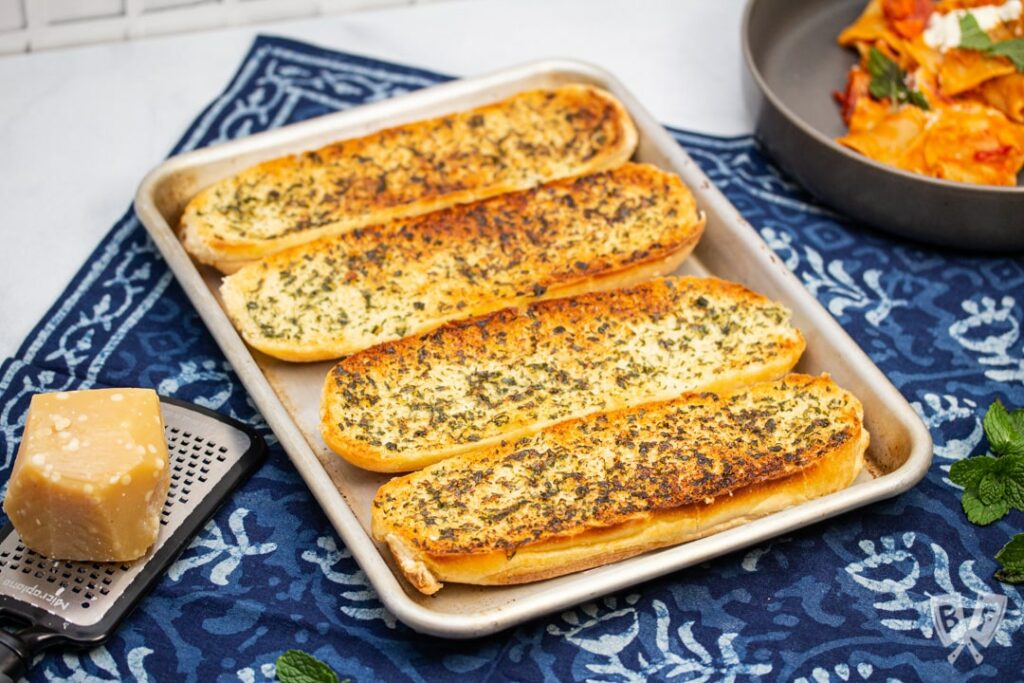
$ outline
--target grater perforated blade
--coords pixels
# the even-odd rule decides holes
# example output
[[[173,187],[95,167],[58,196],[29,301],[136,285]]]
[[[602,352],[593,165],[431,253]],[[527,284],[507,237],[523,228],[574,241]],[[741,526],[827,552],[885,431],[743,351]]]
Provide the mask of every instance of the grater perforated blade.
[[[0,533],[0,625],[0,683],[15,680],[28,668],[35,654],[43,649],[60,645],[90,647],[104,642],[228,496],[232,490],[260,465],[267,454],[264,439],[249,427],[210,410],[163,396],[161,403],[171,467],[170,486],[161,519],[161,529],[155,544],[143,558],[129,563],[100,563],[52,560],[26,548],[10,523]]]

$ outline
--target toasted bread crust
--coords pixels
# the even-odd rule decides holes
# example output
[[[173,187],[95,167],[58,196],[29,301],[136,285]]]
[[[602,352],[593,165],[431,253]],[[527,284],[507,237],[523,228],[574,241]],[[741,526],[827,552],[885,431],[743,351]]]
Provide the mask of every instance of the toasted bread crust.
[[[285,360],[306,361],[336,358],[388,341],[433,329],[450,320],[475,316],[541,299],[621,286],[636,278],[664,275],[693,249],[705,225],[689,190],[678,177],[644,164],[627,164],[614,170],[555,182],[534,189],[321,240],[281,252],[225,278],[221,290],[226,311],[247,342],[259,350]]]
[[[187,206],[180,222],[185,247],[199,260],[231,273],[247,263],[295,245],[358,228],[425,213],[510,192],[527,189],[549,181],[613,168],[630,159],[638,140],[636,129],[624,107],[608,93],[588,85],[568,85],[553,89],[524,92],[500,102],[459,113],[382,130],[360,138],[333,143],[318,150],[267,161],[203,189]]]
[[[790,375],[782,380],[757,384],[728,394],[692,393],[675,400],[565,422],[518,441],[468,456],[457,456],[383,485],[374,500],[372,523],[374,537],[402,550],[406,566],[416,568],[418,575],[409,577],[418,588],[430,593],[446,581],[480,584],[508,584],[556,576],[705,535],[848,486],[860,470],[868,443],[860,402],[825,376]]]
[[[454,322],[427,334],[377,346],[342,360],[326,378],[321,406],[321,432],[327,445],[351,463],[373,471],[395,472],[416,469],[463,452],[485,448],[500,441],[519,438],[552,424],[592,413],[673,398],[687,391],[725,391],[755,382],[780,378],[797,363],[805,345],[802,335],[789,324],[789,310],[739,285],[712,278],[681,277],[650,281],[631,288],[535,303],[523,310],[507,309],[476,320]]]

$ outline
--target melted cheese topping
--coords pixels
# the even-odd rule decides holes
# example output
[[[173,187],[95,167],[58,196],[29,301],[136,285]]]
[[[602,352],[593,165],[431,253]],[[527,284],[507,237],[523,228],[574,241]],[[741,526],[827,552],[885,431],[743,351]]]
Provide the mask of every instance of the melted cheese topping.
[[[637,133],[621,104],[607,93],[591,86],[568,85],[553,89],[524,92],[488,106],[379,131],[357,139],[344,140],[304,154],[267,161],[217,183],[198,194],[185,209],[182,222],[186,247],[204,263],[242,263],[324,236],[415,215],[534,186],[552,180],[615,167],[628,159],[636,145]]]
[[[959,46],[962,39],[959,21],[968,15],[973,16],[982,30],[988,31],[1004,23],[1013,21],[1021,17],[1023,6],[1021,0],[1008,0],[1001,5],[987,6],[955,10],[945,13],[934,12],[931,16],[922,37],[928,46],[944,52]]]
[[[547,292],[666,258],[695,243],[704,225],[691,194],[678,177],[646,165],[628,164],[613,171],[553,183],[531,190],[323,240],[278,254],[226,278],[221,289],[228,313],[247,341],[260,350],[284,359],[305,360],[332,358],[438,326],[448,320],[476,315],[544,296]]]
[[[595,412],[679,396],[686,391],[731,388],[753,380],[774,379],[796,364],[804,345],[800,332],[790,326],[788,309],[738,285],[714,279],[668,278],[626,289],[534,304],[523,312],[507,310],[479,320],[455,324],[418,338],[410,338],[349,357],[337,365],[326,383],[323,407],[324,434],[328,444],[360,466],[387,471],[414,467],[530,429]],[[352,451],[369,451],[375,455],[360,457]]]
[[[861,404],[827,378],[792,375],[781,381],[756,385],[728,394],[689,394],[676,400],[566,422],[532,436],[493,448],[486,453],[454,457],[383,485],[373,501],[374,533],[379,539],[394,533],[412,547],[433,556],[476,554],[503,550],[511,554],[521,546],[622,524],[651,512],[711,501],[752,485],[790,476],[816,463],[845,444],[861,440]]]

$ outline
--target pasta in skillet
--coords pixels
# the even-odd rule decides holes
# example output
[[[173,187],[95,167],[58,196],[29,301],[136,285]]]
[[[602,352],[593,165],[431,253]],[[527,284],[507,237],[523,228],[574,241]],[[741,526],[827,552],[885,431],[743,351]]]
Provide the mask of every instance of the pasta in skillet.
[[[998,2],[979,0],[871,0],[859,18],[839,34],[838,44],[858,50],[859,61],[850,71],[845,91],[836,93],[849,132],[837,141],[874,160],[916,173],[959,182],[1011,186],[1017,184],[1017,175],[1024,164],[1024,13],[1021,0]]]

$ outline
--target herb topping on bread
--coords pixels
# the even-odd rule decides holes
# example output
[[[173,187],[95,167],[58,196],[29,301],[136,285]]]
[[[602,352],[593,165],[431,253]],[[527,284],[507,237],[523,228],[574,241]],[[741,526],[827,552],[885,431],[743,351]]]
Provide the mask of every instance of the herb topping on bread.
[[[779,381],[762,383],[728,393],[689,393],[677,399],[564,422],[526,438],[497,445],[487,451],[454,457],[382,485],[373,502],[373,535],[392,549],[403,572],[422,592],[435,592],[444,580],[480,584],[506,584],[541,579],[587,568],[711,533],[849,486],[860,471],[868,441],[859,401],[825,376],[791,375]]]
[[[181,222],[184,244],[197,259],[229,273],[250,262],[289,247],[318,238],[536,186],[549,181],[613,168],[630,159],[637,142],[637,132],[627,112],[612,95],[588,85],[568,85],[552,89],[528,91],[484,107],[378,131],[361,138],[339,141],[313,151],[266,161],[216,183],[196,195],[186,207]]]
[[[249,345],[283,360],[322,360],[350,354],[380,343],[427,331],[448,321],[480,315],[535,300],[621,286],[672,271],[696,244],[705,223],[689,190],[677,176],[644,164],[627,164],[615,170],[554,182],[534,189],[324,239],[276,254],[226,277],[220,289],[227,313]]]
[[[507,309],[482,318],[451,323],[432,332],[371,348],[342,360],[326,378],[321,409],[321,430],[327,445],[355,465],[377,471],[409,471],[450,456],[536,431],[544,426],[591,413],[673,398],[687,391],[720,391],[782,376],[796,364],[805,346],[801,333],[790,325],[788,309],[739,285],[712,278],[680,277],[649,281],[630,288],[535,303],[522,310]]]

